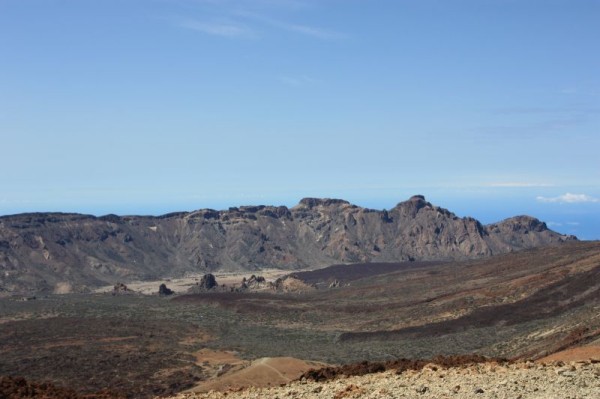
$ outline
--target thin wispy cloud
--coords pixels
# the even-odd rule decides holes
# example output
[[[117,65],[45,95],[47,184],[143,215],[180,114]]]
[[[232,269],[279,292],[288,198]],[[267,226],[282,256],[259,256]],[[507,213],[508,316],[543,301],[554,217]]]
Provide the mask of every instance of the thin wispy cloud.
[[[585,89],[581,88],[573,87],[564,87],[566,88],[559,89],[556,93],[573,98],[578,98],[587,97],[596,98],[600,96],[600,92],[597,90],[592,89],[594,88],[586,87]]]
[[[557,222],[551,221],[546,224],[550,227],[560,227],[564,225],[569,226],[573,226],[573,227],[582,225],[578,222],[568,222],[562,223],[564,222]]]
[[[183,28],[200,32],[210,35],[232,38],[253,38],[258,35],[251,29],[234,21],[205,21],[185,20],[178,23],[178,25]]]
[[[285,31],[322,40],[332,40],[346,37],[346,35],[331,29],[302,23],[292,22],[285,19],[271,17],[275,13],[279,13],[282,8],[287,10],[286,15],[297,10],[308,8],[305,2],[293,0],[277,1],[279,0],[231,1],[199,0],[203,15],[203,20],[186,19],[178,23],[180,27],[197,31],[210,35],[233,38],[257,37],[267,33],[266,29]]]
[[[330,30],[311,26],[305,25],[286,23],[279,21],[271,21],[271,24],[274,26],[288,31],[321,39],[339,39],[343,37],[343,35],[337,32]]]
[[[572,87],[566,87],[559,90],[560,95],[561,94],[568,94],[566,95],[577,94],[578,92],[578,90],[576,88]]]
[[[536,197],[537,201],[547,203],[595,203],[600,202],[600,199],[584,194],[565,193],[565,194],[555,197],[548,197],[540,196]]]
[[[299,87],[314,83],[316,82],[316,80],[304,75],[300,76],[279,76],[277,79],[282,83],[289,86],[295,87]]]
[[[488,110],[491,114],[502,117],[498,125],[494,126],[479,126],[473,129],[480,137],[517,139],[522,140],[537,139],[543,136],[547,138],[560,137],[566,133],[573,135],[573,130],[587,125],[596,120],[600,114],[600,107],[594,104],[581,103],[558,106],[542,106],[538,105],[526,106],[513,106],[501,107]]]
[[[553,107],[525,106],[515,106],[513,107],[508,107],[498,108],[493,110],[494,114],[507,115],[519,115],[517,114],[526,115],[553,114],[596,114],[600,113],[600,107],[586,106],[575,106]]]
[[[257,0],[257,4],[265,6],[270,6],[282,8],[282,7],[286,8],[297,9],[304,8],[308,7],[308,3],[306,1],[292,0]]]
[[[265,16],[265,15],[253,12],[245,11],[237,11],[236,15],[240,17],[267,25],[274,28],[320,39],[330,40],[343,38],[346,36],[339,32],[330,29],[303,24],[293,23]]]
[[[518,188],[539,187],[551,187],[555,185],[547,183],[531,182],[495,182],[487,185],[487,187],[508,188]]]
[[[538,139],[542,137],[546,139],[559,137],[562,138],[565,133],[569,133],[573,137],[582,135],[579,133],[573,133],[572,130],[588,123],[589,117],[582,114],[570,117],[560,118],[555,118],[532,122],[517,124],[510,124],[491,126],[480,126],[469,129],[472,135],[471,139],[483,141],[492,139],[505,141],[506,139],[517,140],[523,140]]]

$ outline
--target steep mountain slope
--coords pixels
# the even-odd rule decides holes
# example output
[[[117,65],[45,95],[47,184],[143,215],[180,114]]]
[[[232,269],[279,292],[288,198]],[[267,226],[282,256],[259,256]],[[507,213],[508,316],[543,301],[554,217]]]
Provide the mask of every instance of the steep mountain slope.
[[[217,270],[254,270],[266,267],[293,269],[324,266],[335,263],[413,260],[444,260],[480,257],[576,239],[550,231],[542,221],[522,215],[485,227],[473,218],[460,218],[447,210],[430,204],[423,196],[414,196],[390,210],[378,211],[359,207],[342,200],[306,198],[293,208],[268,206],[244,206],[223,211],[206,209],[188,213],[174,213],[158,217],[109,215],[101,217],[75,214],[43,213],[14,215],[0,218],[0,292],[63,292],[133,279],[145,279]]]

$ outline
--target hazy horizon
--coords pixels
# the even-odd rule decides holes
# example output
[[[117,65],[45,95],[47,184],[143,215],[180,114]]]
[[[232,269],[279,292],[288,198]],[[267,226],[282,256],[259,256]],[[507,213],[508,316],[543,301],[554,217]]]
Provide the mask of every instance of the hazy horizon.
[[[512,217],[522,215],[533,216],[547,223],[549,228],[563,234],[570,234],[575,235],[582,240],[599,240],[600,236],[597,227],[600,223],[600,219],[593,206],[580,206],[575,209],[557,202],[552,206],[541,209],[535,205],[521,203],[512,198],[512,204],[507,204],[506,200],[498,200],[494,204],[480,202],[485,197],[467,199],[463,198],[450,198],[444,202],[436,197],[432,197],[425,195],[426,199],[433,204],[447,209],[461,217],[474,217],[484,224],[494,223]],[[301,198],[295,200],[271,201],[266,200],[235,203],[230,201],[219,203],[201,204],[182,204],[178,208],[171,204],[157,205],[149,207],[132,205],[117,207],[105,207],[83,206],[68,208],[47,208],[25,209],[0,215],[5,216],[13,214],[32,212],[69,212],[88,214],[99,216],[110,214],[116,214],[122,216],[132,215],[149,216],[158,216],[174,212],[189,212],[201,209],[208,209],[225,210],[232,207],[259,205],[267,205],[292,207],[298,204]],[[362,207],[380,210],[393,208],[398,202],[408,200],[410,195],[396,200],[372,200],[354,201],[347,198],[340,198]]]

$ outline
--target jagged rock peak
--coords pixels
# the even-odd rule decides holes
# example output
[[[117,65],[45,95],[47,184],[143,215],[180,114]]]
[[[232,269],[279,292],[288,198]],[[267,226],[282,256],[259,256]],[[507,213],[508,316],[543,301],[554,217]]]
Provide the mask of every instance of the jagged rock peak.
[[[432,204],[426,201],[425,196],[421,195],[414,195],[405,201],[403,201],[397,204],[395,208],[409,208],[418,211],[418,210],[427,206],[432,207]]]
[[[509,218],[497,223],[492,224],[491,226],[509,226],[513,230],[525,229],[526,230],[539,232],[549,230],[545,222],[543,222],[536,218],[526,215],[520,215],[513,217]]]
[[[299,205],[300,206],[311,208],[318,206],[344,205],[349,205],[350,203],[348,201],[340,199],[322,198],[304,198],[300,200]]]
[[[417,201],[421,200],[425,201],[425,196],[423,195],[417,194],[419,195],[413,195],[410,199],[409,197],[409,201]]]

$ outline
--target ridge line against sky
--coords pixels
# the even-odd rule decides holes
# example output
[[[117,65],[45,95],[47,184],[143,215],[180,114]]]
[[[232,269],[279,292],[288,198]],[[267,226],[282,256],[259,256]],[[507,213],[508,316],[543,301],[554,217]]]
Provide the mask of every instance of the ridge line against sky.
[[[81,211],[87,213],[150,213],[234,206],[246,203],[294,204],[302,197],[335,197],[373,208],[388,208],[414,194],[423,194],[434,204],[489,222],[526,212],[550,223],[560,231],[586,238],[600,238],[600,81],[600,2],[592,0],[489,0],[411,1],[315,0],[0,0],[0,137],[4,151],[0,160],[0,214],[48,210]]]

